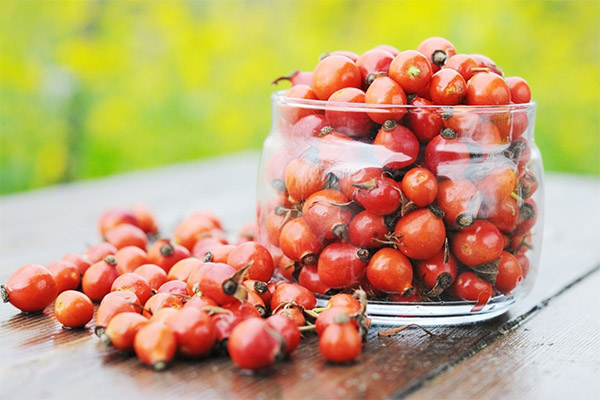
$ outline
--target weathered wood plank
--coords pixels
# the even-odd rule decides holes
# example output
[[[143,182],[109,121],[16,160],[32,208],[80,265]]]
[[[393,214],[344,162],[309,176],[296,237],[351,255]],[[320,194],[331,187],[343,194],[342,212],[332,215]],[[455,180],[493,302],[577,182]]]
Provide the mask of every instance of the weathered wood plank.
[[[446,373],[428,382],[419,390],[414,392],[408,399],[452,399],[481,398],[492,399],[525,398],[561,399],[574,397],[581,398],[597,398],[600,391],[600,329],[600,302],[595,301],[600,283],[600,274],[597,269],[590,276],[567,290],[563,295],[549,299],[516,330],[507,332],[503,337],[471,358],[457,365]]]
[[[84,251],[87,245],[99,242],[95,218],[109,206],[127,206],[137,202],[145,203],[155,210],[160,226],[169,235],[177,223],[192,212],[199,209],[209,209],[221,216],[226,228],[233,233],[246,222],[255,217],[255,194],[258,154],[250,152],[199,162],[182,164],[144,171],[135,172],[102,179],[55,186],[28,193],[0,197],[0,279],[5,279],[16,266],[33,262],[45,264],[50,263],[70,251]]]
[[[0,397],[58,397],[65,394],[97,397],[132,396],[159,398],[197,394],[211,398],[243,397],[289,398],[308,397],[386,397],[419,385],[426,378],[435,376],[476,348],[477,344],[493,336],[506,323],[526,313],[540,301],[558,292],[568,283],[583,275],[600,262],[599,232],[590,221],[599,221],[600,185],[592,179],[556,175],[549,177],[547,188],[547,218],[541,271],[533,293],[504,317],[474,326],[436,328],[435,332],[444,334],[446,340],[433,339],[416,330],[406,331],[397,337],[378,338],[373,334],[359,363],[348,366],[329,366],[319,357],[315,337],[306,339],[292,361],[281,364],[275,372],[254,376],[239,373],[225,357],[197,362],[179,362],[162,375],[141,367],[137,361],[105,348],[95,337],[80,331],[65,331],[51,318],[21,315],[11,306],[0,306],[0,355],[5,362],[0,367]],[[82,251],[86,244],[98,242],[94,218],[108,205],[125,205],[140,201],[154,208],[167,235],[181,217],[199,208],[210,208],[221,215],[227,227],[234,230],[254,216],[254,184],[257,165],[257,154],[248,153],[204,162],[179,165],[151,171],[144,171],[101,180],[45,189],[31,193],[0,198],[0,278],[4,280],[16,266],[31,262],[46,264],[60,258],[66,251]],[[100,388],[98,393],[90,393],[90,387]],[[586,332],[597,337],[599,332]]]

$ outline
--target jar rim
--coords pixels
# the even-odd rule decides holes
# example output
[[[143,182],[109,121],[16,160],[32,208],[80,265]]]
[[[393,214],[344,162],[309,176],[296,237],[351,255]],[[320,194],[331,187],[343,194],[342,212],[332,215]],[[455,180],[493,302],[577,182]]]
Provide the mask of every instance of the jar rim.
[[[527,111],[531,111],[535,109],[537,104],[534,100],[528,103],[501,105],[454,105],[450,106],[440,105],[407,105],[360,103],[348,102],[341,102],[293,98],[284,96],[287,90],[280,90],[272,93],[271,98],[273,104],[308,109],[342,111],[367,112],[388,112],[392,110],[404,109],[408,111],[412,109],[426,109],[443,113],[453,112],[485,114],[510,113]]]

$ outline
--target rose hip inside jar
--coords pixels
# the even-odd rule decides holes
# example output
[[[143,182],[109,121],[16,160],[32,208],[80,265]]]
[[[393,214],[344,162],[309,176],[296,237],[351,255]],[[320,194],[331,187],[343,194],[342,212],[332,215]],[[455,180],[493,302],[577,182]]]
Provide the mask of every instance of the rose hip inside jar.
[[[452,324],[479,321],[500,315],[531,290],[537,272],[542,234],[542,160],[534,141],[535,102],[495,106],[441,106],[415,101],[403,106],[287,98],[282,91],[272,95],[273,122],[271,131],[264,144],[259,175],[257,216],[258,240],[273,253],[279,278],[298,282],[315,293],[323,304],[333,294],[363,288],[369,296],[368,313],[375,324]]]

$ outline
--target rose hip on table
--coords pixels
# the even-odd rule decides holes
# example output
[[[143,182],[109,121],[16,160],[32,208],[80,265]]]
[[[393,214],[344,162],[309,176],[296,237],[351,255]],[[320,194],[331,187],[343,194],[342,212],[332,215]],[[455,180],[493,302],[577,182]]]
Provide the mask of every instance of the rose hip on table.
[[[287,102],[278,108],[275,127],[279,148],[265,154],[262,176],[266,188],[259,199],[256,223],[245,224],[237,237],[229,237],[215,213],[203,209],[179,220],[172,233],[161,230],[150,206],[111,207],[98,216],[99,241],[78,253],[70,253],[45,267],[31,263],[16,270],[0,288],[1,298],[26,313],[40,312],[53,303],[56,320],[66,328],[84,327],[92,319],[93,301],[98,303],[94,331],[106,345],[138,357],[141,362],[161,371],[177,358],[209,358],[227,351],[234,365],[247,370],[270,369],[297,349],[302,337],[316,329],[320,353],[328,363],[347,363],[360,358],[370,324],[366,303],[371,300],[410,307],[414,303],[458,302],[479,311],[492,299],[514,296],[532,275],[531,249],[538,233],[539,173],[534,162],[537,156],[531,133],[531,88],[522,77],[504,77],[501,69],[486,55],[459,53],[449,40],[433,36],[413,49],[399,50],[389,45],[376,46],[362,54],[338,50],[324,54],[312,71],[295,72],[274,82],[289,81],[293,86],[282,95]]]

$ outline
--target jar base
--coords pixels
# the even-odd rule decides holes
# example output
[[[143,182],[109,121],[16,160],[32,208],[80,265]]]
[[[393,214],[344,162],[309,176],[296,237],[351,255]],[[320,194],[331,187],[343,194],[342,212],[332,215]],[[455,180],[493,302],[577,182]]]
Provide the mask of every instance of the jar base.
[[[492,299],[480,310],[476,312],[471,312],[476,303],[463,301],[406,303],[397,303],[377,301],[368,301],[367,310],[372,325],[383,326],[400,326],[414,324],[425,326],[458,325],[480,322],[494,318],[506,313],[515,302],[514,296],[499,296]],[[317,296],[318,307],[325,307],[328,300],[325,296]]]

